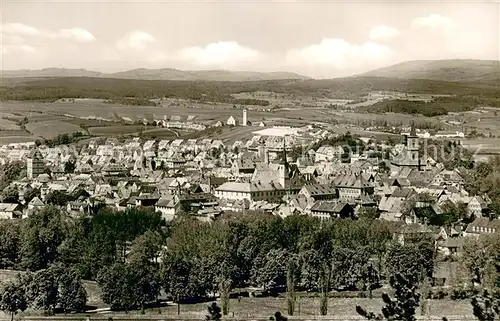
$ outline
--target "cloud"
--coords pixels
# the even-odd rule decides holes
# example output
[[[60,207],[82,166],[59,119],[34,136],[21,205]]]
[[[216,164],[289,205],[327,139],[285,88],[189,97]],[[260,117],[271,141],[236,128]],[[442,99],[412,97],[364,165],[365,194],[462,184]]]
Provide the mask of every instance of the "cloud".
[[[34,47],[26,45],[2,45],[2,48],[1,53],[5,55],[13,53],[32,53],[36,51]]]
[[[292,65],[327,66],[342,70],[351,69],[355,66],[361,64],[369,64],[387,60],[393,53],[391,49],[384,45],[373,42],[368,42],[361,44],[352,44],[343,39],[334,39],[328,38],[323,39],[321,43],[311,45],[301,49],[293,49],[288,52],[286,56],[287,62]]]
[[[180,50],[179,54],[180,60],[188,61],[195,64],[202,65],[216,65],[221,66],[237,64],[250,62],[256,60],[260,57],[259,51],[242,46],[236,42],[232,41],[227,42],[219,42],[211,43],[203,47],[198,46],[188,47]]]
[[[6,34],[22,36],[36,36],[40,34],[41,32],[37,29],[33,27],[24,24],[18,23],[5,23],[7,24],[2,24],[0,27],[2,34]]]
[[[453,20],[447,17],[443,16],[439,14],[431,14],[425,17],[419,17],[414,19],[411,24],[413,28],[431,28],[435,29],[436,28],[449,29],[453,27],[454,25]]]
[[[72,28],[68,29],[61,29],[53,36],[56,38],[61,38],[70,39],[79,42],[91,42],[96,40],[93,34],[86,30],[81,28]]]
[[[27,39],[43,40],[52,39],[66,39],[78,42],[91,42],[96,40],[92,33],[82,28],[70,28],[60,29],[56,31],[44,30],[40,30],[31,26],[19,23],[7,23],[1,25],[0,28],[2,34],[6,39],[5,41],[10,44],[11,39],[15,43],[23,42]]]
[[[156,42],[156,40],[153,36],[148,33],[140,31],[136,31],[121,39],[117,41],[117,47],[120,49],[125,49],[144,50],[150,44]]]
[[[400,31],[397,29],[389,26],[383,25],[379,25],[371,28],[369,34],[369,38],[376,41],[378,40],[382,41],[386,41],[391,39],[399,35]]]

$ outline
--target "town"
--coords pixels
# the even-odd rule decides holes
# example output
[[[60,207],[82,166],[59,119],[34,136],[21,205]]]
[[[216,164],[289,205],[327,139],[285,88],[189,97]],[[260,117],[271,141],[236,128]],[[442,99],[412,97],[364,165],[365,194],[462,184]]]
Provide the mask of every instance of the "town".
[[[438,321],[500,321],[500,68],[498,38],[498,1],[469,2],[333,1],[8,1],[1,1],[0,42],[0,321],[130,321],[134,320],[277,321]]]
[[[55,200],[64,205],[64,209],[75,216],[86,212],[98,203],[116,210],[137,206],[149,207],[162,214],[163,219],[169,221],[180,215],[187,214],[205,221],[216,219],[223,212],[261,211],[284,217],[295,214],[309,215],[323,219],[357,217],[369,212],[385,220],[414,224],[423,223],[416,213],[422,208],[431,208],[435,215],[443,214],[443,205],[450,202],[455,205],[460,204],[467,208],[466,215],[471,221],[471,228],[462,227],[464,235],[474,226],[487,224],[485,231],[493,232],[498,225],[497,219],[484,221],[491,211],[491,199],[485,194],[472,196],[465,188],[465,173],[461,168],[449,169],[428,154],[423,155],[421,147],[430,136],[425,136],[413,127],[402,134],[402,143],[390,145],[360,137],[350,146],[339,135],[311,126],[296,128],[284,126],[255,130],[255,135],[247,141],[237,141],[227,147],[221,140],[205,139],[142,140],[138,137],[120,140],[116,138],[94,139],[79,145],[38,146],[34,143],[11,143],[0,148],[0,159],[4,165],[9,163],[24,164],[26,176],[11,182],[4,189],[1,217],[5,219],[23,218]],[[415,207],[405,211],[404,205],[411,199],[421,199],[423,194],[428,200],[415,203]],[[244,109],[241,126],[250,125]],[[226,126],[235,126],[239,123],[231,116]],[[338,143],[334,146],[327,143],[336,139]]]
[[[103,216],[103,210],[128,216],[136,209],[145,213],[156,213],[163,223],[174,227],[187,219],[206,224],[223,224],[229,218],[261,217],[257,221],[271,216],[284,221],[302,216],[323,223],[341,221],[351,221],[354,226],[375,220],[381,222],[377,232],[368,230],[363,233],[381,233],[380,237],[400,244],[422,238],[432,240],[434,268],[429,276],[432,287],[453,287],[454,296],[461,283],[456,276],[461,269],[456,262],[478,237],[496,235],[500,228],[500,221],[496,214],[496,203],[484,192],[471,192],[470,177],[474,168],[472,154],[461,147],[459,137],[429,137],[413,125],[399,129],[402,138],[398,141],[382,141],[349,133],[337,134],[319,126],[290,127],[256,124],[251,139],[226,145],[220,140],[202,138],[198,139],[144,140],[139,137],[123,138],[94,138],[50,147],[37,142],[7,144],[0,148],[0,155],[3,168],[0,217],[6,221],[32,220],[42,213],[64,213],[74,220],[83,222],[88,218]],[[381,257],[368,255],[347,269],[357,269],[358,276],[336,283],[335,289],[367,290],[352,282],[360,282],[365,264],[379,264],[377,273],[381,273]],[[266,281],[252,282],[254,289],[245,281],[240,284],[254,296],[283,286],[278,275]],[[110,251],[119,251],[115,260],[134,261],[137,244],[130,239],[122,245],[115,244]],[[149,244],[148,262],[161,262],[169,249],[161,238]],[[97,278],[104,300],[114,309],[128,307],[103,294],[117,285],[104,283],[95,272],[89,272],[88,279]],[[210,297],[208,288],[199,285],[194,293],[176,289],[177,297]],[[252,126],[244,109],[241,122],[231,116],[226,123],[213,126]],[[138,292],[138,300],[153,300],[161,293],[151,289],[146,293]],[[313,284],[303,281],[296,288],[316,290]],[[73,307],[78,311],[83,308],[80,301]],[[369,242],[373,236],[364,235],[362,239]],[[288,305],[288,312],[291,316],[294,310]],[[232,293],[238,293],[234,283]],[[227,314],[227,302],[222,306]],[[428,308],[421,306],[423,315]],[[413,255],[422,255],[420,249]]]

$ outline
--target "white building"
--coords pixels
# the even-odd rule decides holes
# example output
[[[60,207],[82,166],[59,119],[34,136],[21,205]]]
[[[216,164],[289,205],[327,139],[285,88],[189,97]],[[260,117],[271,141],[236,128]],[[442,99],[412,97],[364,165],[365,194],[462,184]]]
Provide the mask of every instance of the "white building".
[[[242,126],[247,126],[248,124],[247,115],[247,111],[245,108],[243,111],[243,117]]]
[[[227,121],[227,125],[232,126],[236,126],[238,125],[238,121],[232,116],[230,116]]]

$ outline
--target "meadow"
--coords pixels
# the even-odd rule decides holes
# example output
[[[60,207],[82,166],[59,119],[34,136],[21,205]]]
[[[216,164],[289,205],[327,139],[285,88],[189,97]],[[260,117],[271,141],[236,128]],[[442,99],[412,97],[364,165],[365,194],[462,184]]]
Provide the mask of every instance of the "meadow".
[[[210,126],[219,121],[225,123],[230,116],[241,122],[243,107],[225,103],[205,103],[171,99],[157,101],[157,106],[134,106],[104,103],[102,100],[83,99],[74,101],[62,100],[53,103],[8,101],[0,105],[0,143],[31,141],[42,138],[51,138],[59,134],[81,131],[90,136],[99,136],[142,135],[146,138],[173,139],[178,137],[191,138],[205,137],[222,140],[229,143],[252,137],[257,125],[262,122],[267,126],[279,125],[300,126],[314,124],[326,127],[335,132],[343,133],[348,130],[361,136],[386,138],[392,134],[366,131],[366,127],[385,124],[391,126],[409,125],[413,121],[417,127],[439,130],[474,130],[485,135],[500,136],[500,118],[496,109],[482,108],[472,111],[450,114],[437,117],[427,117],[419,115],[408,115],[395,113],[375,114],[319,107],[301,107],[297,105],[293,108],[267,108],[260,106],[245,106],[248,111],[248,120],[255,126],[231,128],[226,127],[216,130],[197,132],[182,132],[142,125],[125,123],[122,118],[127,118],[133,121],[140,121],[145,118],[162,119],[166,116],[169,120],[173,117],[185,121],[188,117],[193,118],[195,122]],[[276,100],[292,101],[292,96],[276,95]],[[260,93],[250,97],[259,99],[270,94]],[[25,118],[29,120],[24,129],[19,125]]]

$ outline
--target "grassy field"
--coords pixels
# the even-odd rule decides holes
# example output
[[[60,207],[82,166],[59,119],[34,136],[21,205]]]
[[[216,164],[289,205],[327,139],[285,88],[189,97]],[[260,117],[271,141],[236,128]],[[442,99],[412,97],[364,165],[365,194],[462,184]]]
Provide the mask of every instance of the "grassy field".
[[[82,128],[76,125],[61,121],[57,120],[51,120],[47,121],[42,121],[30,122],[26,124],[26,129],[31,133],[36,136],[40,136],[46,138],[52,138],[57,136],[61,134],[79,132],[83,132]]]
[[[0,119],[0,130],[7,131],[11,131],[20,130],[20,126],[15,122],[10,120],[4,119]]]
[[[276,311],[287,312],[286,301],[284,298],[242,298],[240,303],[235,299],[231,300],[229,306],[230,316],[234,311],[234,316],[243,318],[260,316],[261,317],[272,316]],[[328,314],[340,316],[357,316],[355,309],[357,304],[372,312],[379,312],[384,303],[380,299],[342,298],[331,298],[329,301]],[[443,316],[448,315],[472,315],[471,303],[464,301],[437,300],[430,300],[430,314]],[[319,298],[301,298],[296,303],[296,315],[305,316],[315,316],[319,315]],[[189,305],[181,305],[181,314],[187,314],[195,316],[203,317],[206,312],[207,303]],[[162,308],[162,314],[177,314],[177,306],[175,305]],[[419,308],[417,314],[421,313]]]
[[[170,140],[177,139],[179,136],[178,131],[174,129],[163,128],[159,127],[161,128],[153,128],[144,130],[141,134],[141,136],[145,139],[165,139]]]
[[[100,136],[115,136],[123,134],[128,134],[137,133],[144,129],[144,125],[127,125],[118,124],[114,125],[98,127],[90,127],[88,130],[91,135]]]
[[[229,305],[229,316],[245,318],[260,317],[268,318],[277,311],[286,312],[286,300],[282,297],[271,297],[261,298],[243,297],[239,299],[231,299]],[[375,295],[377,296],[372,299],[364,298],[329,298],[328,315],[339,316],[358,316],[354,308],[359,305],[370,311],[379,312],[384,303],[380,298],[380,292],[384,289],[377,289]],[[435,316],[472,315],[471,303],[467,300],[461,301],[446,300],[429,300],[429,314]],[[295,316],[315,316],[319,315],[319,297],[307,296],[299,296],[296,301],[295,308]],[[203,318],[206,312],[207,303],[198,303],[194,304],[180,304],[181,317],[190,317]],[[88,281],[84,281],[84,285],[87,291],[89,306],[106,307],[101,301],[99,288],[95,282]],[[173,316],[177,314],[177,304],[171,303],[167,305],[157,308],[148,309],[146,314],[157,315],[171,315]],[[9,270],[0,270],[0,282],[6,282],[13,279],[20,272]],[[139,314],[141,311],[132,311],[131,314]],[[420,309],[417,309],[417,315],[421,314]],[[124,314],[120,312],[116,315]]]
[[[126,125],[121,122],[123,116],[135,120],[139,120],[149,116],[159,119],[166,117],[178,116],[184,120],[189,116],[195,116],[195,121],[209,126],[218,121],[226,122],[231,115],[239,121],[242,121],[242,108],[233,108],[232,104],[218,103],[200,103],[177,100],[161,101],[160,106],[133,106],[104,103],[98,100],[80,100],[75,102],[44,103],[40,102],[3,102],[0,106],[0,116],[5,115],[0,125],[0,135],[4,142],[30,141],[35,139],[24,133],[1,133],[3,126],[14,128],[15,122],[27,117],[29,121],[27,128],[36,137],[51,137],[63,133],[70,133],[85,127],[92,136],[112,136],[137,134],[141,131],[142,125]],[[389,113],[385,114],[374,114],[340,111],[333,109],[295,106],[268,111],[266,107],[248,106],[248,120],[256,125],[262,122],[269,126],[277,125],[302,126],[310,124],[327,125],[339,124],[341,126],[332,130],[342,133],[346,129],[363,136],[387,137],[388,134],[376,132],[365,132],[363,127],[385,123],[395,126],[408,125],[413,121],[418,125],[430,125],[434,127],[449,130],[476,129],[481,132],[500,136],[500,117],[495,109],[483,108],[477,111],[452,114],[433,118],[420,116]],[[253,129],[241,127],[219,131],[189,133],[185,138],[195,138],[206,137],[223,140],[229,143],[251,137]],[[174,136],[167,130],[148,131],[143,135],[147,138],[169,139]],[[356,125],[357,129],[348,128],[347,124]],[[290,99],[290,97],[280,97],[277,99]],[[88,119],[90,117],[98,119]]]

